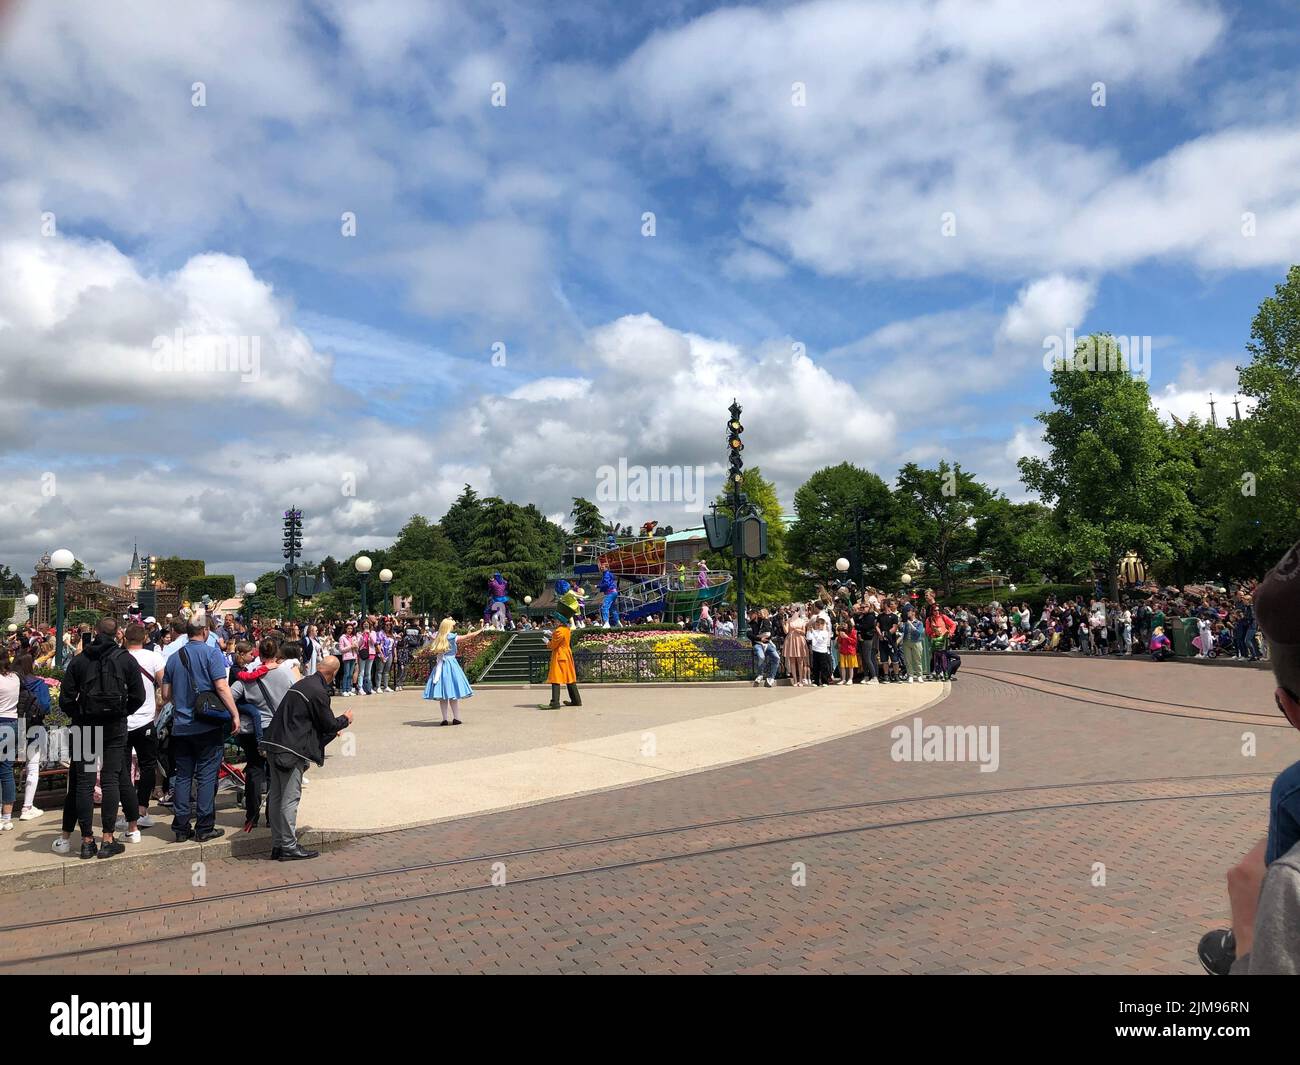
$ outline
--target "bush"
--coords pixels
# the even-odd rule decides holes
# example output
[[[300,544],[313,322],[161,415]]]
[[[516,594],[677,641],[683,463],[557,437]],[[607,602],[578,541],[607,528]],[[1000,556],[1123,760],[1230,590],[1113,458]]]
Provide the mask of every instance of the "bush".
[[[6,624],[12,619],[17,601],[13,598],[0,598],[0,624]]]
[[[186,590],[186,597],[192,603],[200,602],[206,593],[215,602],[235,597],[235,579],[233,575],[225,574],[213,574],[194,577],[190,580]]]

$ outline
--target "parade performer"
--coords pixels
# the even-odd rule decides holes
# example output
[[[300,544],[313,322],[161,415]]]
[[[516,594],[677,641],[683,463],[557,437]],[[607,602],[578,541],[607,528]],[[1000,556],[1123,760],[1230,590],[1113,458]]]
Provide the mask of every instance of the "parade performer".
[[[570,582],[562,578],[555,581],[554,590],[558,603],[557,610],[564,617],[566,624],[571,625],[574,619],[578,614],[580,609],[579,599]]]
[[[617,579],[611,570],[605,569],[602,573],[599,589],[603,595],[601,611],[602,626],[607,629],[611,627],[611,615],[613,625],[619,625],[620,619],[617,604],[618,588]]]
[[[473,691],[464,672],[457,659],[455,625],[454,619],[447,617],[441,623],[432,646],[436,659],[423,693],[424,699],[437,699],[440,704],[444,726],[462,724],[459,714],[459,700],[473,696]]]
[[[509,619],[507,587],[507,582],[499,572],[494,572],[488,583],[492,594],[485,617],[490,617],[493,627],[504,630]]]
[[[556,625],[553,631],[542,633],[548,638],[547,647],[550,652],[550,661],[547,679],[551,686],[551,700],[549,704],[538,704],[540,709],[559,709],[561,705],[560,689],[562,685],[567,686],[569,700],[564,705],[579,707],[582,702],[577,684],[576,670],[570,643],[571,635],[568,618],[562,608],[551,613]]]
[[[701,558],[698,563],[697,576],[697,588],[702,589],[709,587],[709,573],[707,563]]]

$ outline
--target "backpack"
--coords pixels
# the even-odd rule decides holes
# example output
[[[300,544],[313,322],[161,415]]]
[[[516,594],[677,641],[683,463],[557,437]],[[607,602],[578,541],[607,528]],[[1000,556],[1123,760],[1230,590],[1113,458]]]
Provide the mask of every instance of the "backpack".
[[[85,659],[89,669],[79,691],[77,703],[77,716],[84,720],[105,722],[129,717],[127,686],[113,660],[117,656],[114,651],[95,660]]]

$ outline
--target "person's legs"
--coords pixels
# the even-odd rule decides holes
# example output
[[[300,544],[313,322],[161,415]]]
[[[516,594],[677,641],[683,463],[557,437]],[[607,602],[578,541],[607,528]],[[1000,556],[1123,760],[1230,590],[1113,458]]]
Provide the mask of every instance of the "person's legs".
[[[450,721],[450,713],[449,700],[445,698],[440,698],[439,701],[443,722],[445,723]]]
[[[193,783],[195,774],[198,751],[194,738],[188,735],[180,736],[173,734],[171,741],[172,756],[175,768],[175,777],[173,791],[173,815],[172,829],[174,833],[188,836],[191,832],[192,803]]]
[[[566,687],[569,698],[568,705],[575,706],[582,706],[582,701],[577,683],[568,683]],[[453,701],[453,707],[457,704],[459,700]]]
[[[362,695],[371,695],[371,659],[358,659],[358,666],[359,674],[357,686]]]
[[[254,826],[259,822],[262,796],[266,786],[266,761],[259,752],[255,733],[239,735],[239,745],[245,756],[245,812],[247,825]]]
[[[34,799],[39,783],[41,762],[42,746],[41,742],[30,742],[27,747],[26,756],[26,771],[25,788],[22,806],[22,813],[35,809]]]
[[[105,725],[103,732],[102,767],[100,772],[101,794],[101,823],[104,841],[112,842],[119,808],[126,809],[129,822],[138,819],[138,811],[131,786],[127,742],[127,732],[126,719]],[[129,809],[122,791],[122,783],[125,776],[126,791],[130,798]]]
[[[779,671],[781,659],[780,653],[774,644],[769,644],[769,648],[767,653],[768,661],[768,668],[767,679],[769,684],[774,684]]]
[[[7,826],[11,819],[12,809],[16,799],[16,785],[13,771],[17,754],[17,725],[15,721],[7,721],[0,725],[0,800],[3,804],[3,809],[0,813],[0,818]]]
[[[272,758],[272,774],[278,785],[278,799],[277,806],[278,826],[273,822],[273,844],[286,851],[296,850],[299,846],[296,836],[296,818],[301,796],[303,775],[308,763],[304,760],[282,753]],[[274,834],[277,830],[280,838],[275,842]]]
[[[147,814],[155,784],[157,760],[157,736],[154,724],[150,723],[128,733],[128,751],[134,751],[138,762],[139,775],[136,787],[136,793],[139,815]]]
[[[215,804],[217,783],[224,744],[224,736],[219,728],[200,737],[195,766],[195,774],[197,781],[197,810],[195,833],[200,836],[212,831],[215,824]]]
[[[341,690],[344,695],[350,694],[353,669],[355,664],[353,660],[344,660],[342,663],[342,685]]]

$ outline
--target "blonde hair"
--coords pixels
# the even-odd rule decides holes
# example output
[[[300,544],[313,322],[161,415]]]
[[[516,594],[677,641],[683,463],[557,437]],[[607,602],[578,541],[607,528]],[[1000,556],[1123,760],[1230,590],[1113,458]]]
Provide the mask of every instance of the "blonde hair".
[[[454,618],[448,617],[441,621],[438,631],[432,646],[432,649],[435,654],[440,654],[446,652],[450,647],[448,637],[455,625]]]

